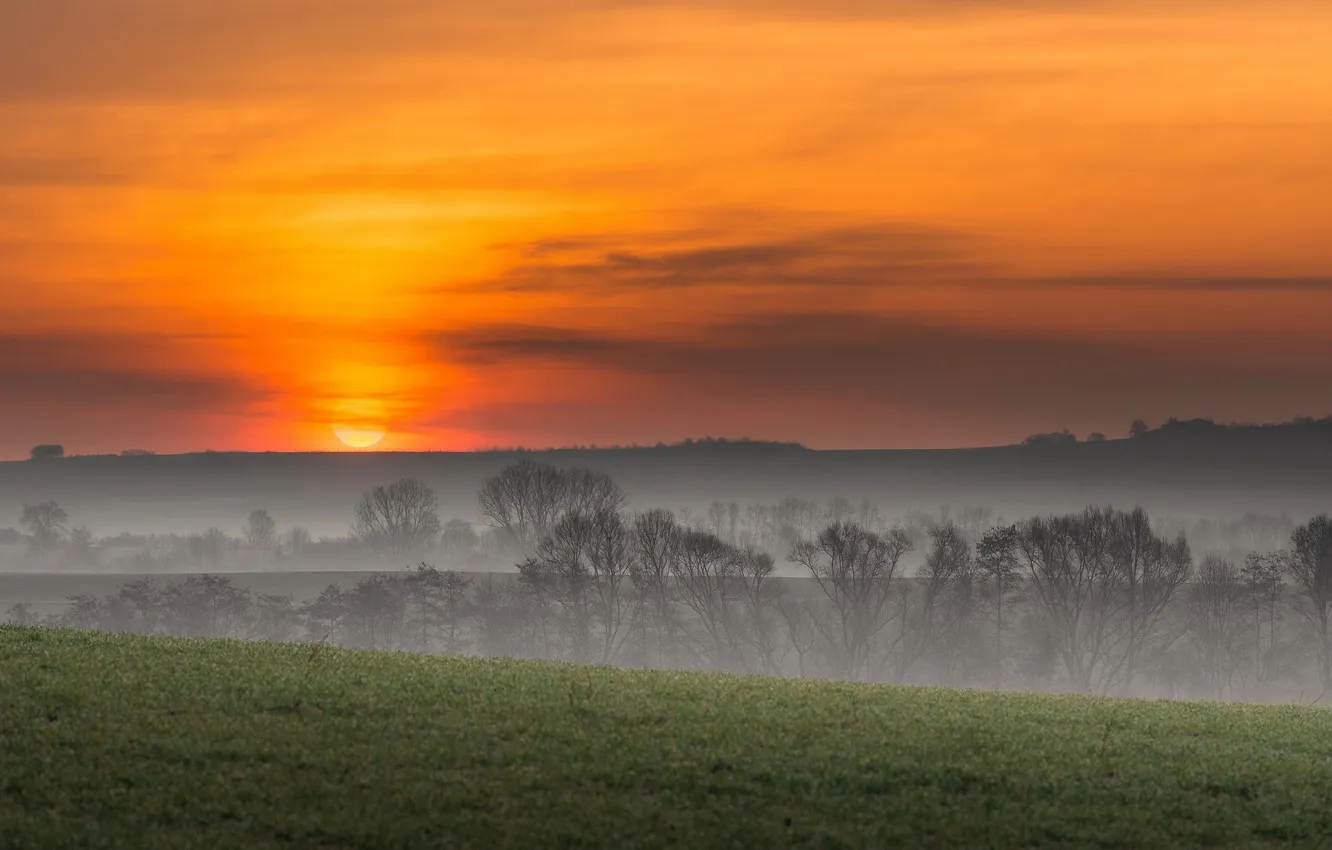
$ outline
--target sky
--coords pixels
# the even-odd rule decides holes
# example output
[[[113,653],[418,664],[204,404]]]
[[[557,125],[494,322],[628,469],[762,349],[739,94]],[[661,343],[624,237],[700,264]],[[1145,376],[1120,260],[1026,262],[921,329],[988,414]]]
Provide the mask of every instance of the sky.
[[[1332,3],[1222,0],[681,0],[677,2],[361,0],[0,0],[0,458],[25,456],[34,443],[62,443],[68,452],[342,449],[334,428],[388,433],[376,448],[400,450],[667,442],[704,435],[799,441],[816,448],[998,445],[1060,428],[1122,436],[1133,419],[1209,416],[1225,421],[1275,421],[1332,410]]]

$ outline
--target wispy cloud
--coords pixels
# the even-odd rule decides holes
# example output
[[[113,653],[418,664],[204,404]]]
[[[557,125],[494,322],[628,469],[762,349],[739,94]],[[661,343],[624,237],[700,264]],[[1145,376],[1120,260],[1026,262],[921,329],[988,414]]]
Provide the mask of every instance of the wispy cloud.
[[[656,235],[656,247],[630,236],[576,235],[540,240],[520,248],[521,259],[499,277],[475,285],[484,290],[522,292],[565,290],[591,293],[632,290],[690,289],[707,287],[864,288],[981,275],[990,269],[975,253],[980,239],[963,231],[912,224],[865,224],[857,226],[814,231],[753,241],[737,238],[731,233],[715,232],[700,246],[697,232],[678,234],[673,246],[669,235]]]
[[[620,376],[616,391],[630,395],[621,406],[644,410],[694,411],[695,428],[707,428],[708,415],[742,404],[751,405],[748,433],[762,433],[763,411],[782,400],[787,406],[779,421],[790,422],[797,408],[834,411],[825,425],[810,424],[819,433],[870,432],[903,417],[963,418],[973,424],[1006,423],[1033,428],[1124,416],[1123,411],[1223,411],[1259,399],[1271,409],[1332,409],[1332,389],[1310,391],[1310,386],[1332,387],[1332,342],[1286,340],[1260,335],[1226,341],[1191,336],[1096,339],[1070,333],[1038,335],[857,313],[820,312],[793,314],[763,314],[686,329],[668,336],[537,326],[496,325],[437,335],[440,354],[484,370],[528,363],[560,363],[571,369]],[[515,433],[530,429],[532,419],[518,415],[522,408],[503,403],[484,407],[485,414],[458,412],[467,421],[507,422]],[[558,419],[578,419],[592,432],[600,427],[599,414],[574,401]],[[1267,365],[1273,352],[1284,356],[1284,367],[1275,371]]]
[[[274,391],[255,378],[207,366],[207,349],[231,338],[222,335],[0,334],[0,396],[29,416],[40,416],[42,411],[72,412],[113,408],[136,411],[150,417],[159,411],[226,411],[242,414],[270,399]]]

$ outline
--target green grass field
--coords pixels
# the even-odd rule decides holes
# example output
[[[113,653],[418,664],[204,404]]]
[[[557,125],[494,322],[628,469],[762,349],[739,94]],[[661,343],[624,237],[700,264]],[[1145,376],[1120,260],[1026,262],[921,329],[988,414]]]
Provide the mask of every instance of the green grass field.
[[[344,651],[325,648],[126,637],[0,627],[0,847],[404,847],[985,847],[1332,846],[1332,713],[1322,709],[1087,699],[589,668],[552,664]]]

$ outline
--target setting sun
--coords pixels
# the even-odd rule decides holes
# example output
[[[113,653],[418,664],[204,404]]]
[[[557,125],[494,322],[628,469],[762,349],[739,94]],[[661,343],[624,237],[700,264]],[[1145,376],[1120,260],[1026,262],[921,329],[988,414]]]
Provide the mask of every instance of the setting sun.
[[[385,430],[339,425],[334,425],[333,430],[336,437],[345,445],[352,448],[370,448],[380,443],[386,434]]]

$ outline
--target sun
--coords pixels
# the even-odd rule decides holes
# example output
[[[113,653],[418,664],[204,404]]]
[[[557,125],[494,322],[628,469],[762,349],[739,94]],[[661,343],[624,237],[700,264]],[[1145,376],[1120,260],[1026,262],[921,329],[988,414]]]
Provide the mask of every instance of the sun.
[[[359,449],[370,448],[381,442],[386,435],[386,431],[378,428],[341,425],[334,425],[332,430],[337,438],[346,446]]]

